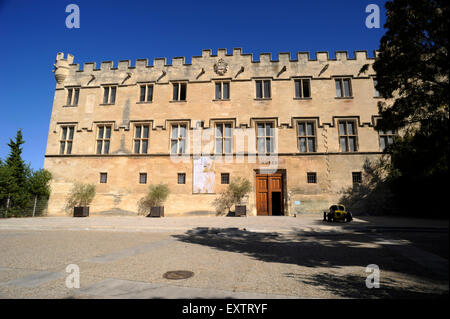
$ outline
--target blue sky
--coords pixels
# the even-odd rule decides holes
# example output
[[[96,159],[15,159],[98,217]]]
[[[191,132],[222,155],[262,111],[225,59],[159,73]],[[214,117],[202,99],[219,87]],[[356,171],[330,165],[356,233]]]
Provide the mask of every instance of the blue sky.
[[[136,59],[147,58],[151,61],[157,57],[167,57],[169,64],[174,56],[185,56],[188,63],[191,56],[201,55],[201,49],[212,49],[215,55],[218,48],[227,48],[230,53],[233,47],[241,47],[244,53],[253,53],[257,58],[259,53],[271,52],[274,58],[280,52],[310,51],[312,55],[317,51],[328,51],[334,57],[334,51],[347,50],[352,57],[354,50],[367,50],[372,57],[372,50],[378,49],[379,41],[384,33],[385,14],[384,1],[370,0],[357,0],[335,1],[326,0],[304,1],[249,1],[243,0],[213,1],[177,1],[128,0],[124,1],[78,1],[46,1],[0,0],[0,124],[0,158],[5,159],[9,152],[8,142],[21,127],[24,135],[23,157],[35,170],[43,167],[45,151],[55,85],[52,68],[57,52],[72,53],[75,57],[75,63],[98,62],[112,60],[116,64],[119,60],[130,59],[133,65]],[[366,14],[365,9],[368,4],[377,4],[381,11],[381,29],[368,29],[365,25]],[[65,7],[71,3],[77,4],[80,9],[80,29],[68,29],[65,25],[66,16]]]

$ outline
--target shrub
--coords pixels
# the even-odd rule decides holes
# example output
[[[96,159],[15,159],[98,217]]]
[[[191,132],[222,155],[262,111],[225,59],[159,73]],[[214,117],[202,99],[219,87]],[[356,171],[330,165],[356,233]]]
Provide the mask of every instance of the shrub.
[[[138,203],[138,212],[143,215],[148,214],[150,207],[155,206],[162,206],[162,205],[170,194],[170,190],[167,184],[159,184],[155,185],[150,185],[149,190],[146,196],[140,199]]]
[[[229,212],[230,208],[234,205],[240,204],[242,200],[252,189],[251,183],[248,179],[239,177],[232,180],[226,190],[220,193],[218,197],[213,201],[213,206],[215,206],[217,214],[221,214],[227,211]]]
[[[89,206],[95,196],[96,192],[96,186],[92,184],[75,183],[70,193],[68,199],[67,197],[66,209],[72,209],[73,207],[84,206]]]

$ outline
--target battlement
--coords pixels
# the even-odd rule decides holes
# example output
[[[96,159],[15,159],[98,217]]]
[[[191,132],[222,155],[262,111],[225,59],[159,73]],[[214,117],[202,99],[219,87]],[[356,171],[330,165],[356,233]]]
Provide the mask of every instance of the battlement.
[[[97,82],[121,82],[120,79],[127,75],[127,84],[143,81],[166,83],[176,80],[201,81],[209,81],[213,79],[222,77],[234,80],[249,80],[254,77],[285,78],[300,76],[317,77],[324,78],[339,75],[352,75],[356,77],[374,73],[370,68],[362,75],[357,73],[364,64],[372,65],[377,54],[376,50],[371,58],[366,51],[353,51],[353,57],[349,57],[348,51],[336,51],[331,59],[329,52],[316,52],[313,59],[309,52],[297,52],[294,59],[289,52],[279,52],[274,60],[271,53],[260,53],[256,60],[253,54],[243,53],[241,48],[233,48],[231,53],[227,53],[227,49],[217,49],[216,55],[209,49],[202,50],[201,56],[191,56],[191,63],[186,63],[185,57],[174,57],[170,63],[164,58],[155,58],[150,65],[148,59],[137,59],[133,67],[130,60],[121,60],[116,64],[112,61],[102,61],[98,69],[95,62],[85,62],[82,68],[73,62],[74,57],[68,53],[66,60],[63,53],[57,53],[56,61],[63,67],[68,64],[69,72],[65,82],[72,84],[84,85],[83,78],[90,79],[95,76]]]

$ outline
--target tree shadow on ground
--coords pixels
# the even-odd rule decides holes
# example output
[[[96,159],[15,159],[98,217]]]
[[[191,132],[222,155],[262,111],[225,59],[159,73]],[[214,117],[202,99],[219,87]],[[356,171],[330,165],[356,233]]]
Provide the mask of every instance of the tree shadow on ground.
[[[311,275],[306,275],[291,273],[285,274],[285,276],[296,280],[304,284],[314,286],[331,293],[337,297],[370,299],[375,298],[448,298],[448,291],[439,293],[431,288],[424,291],[424,288],[416,285],[412,285],[405,286],[403,283],[381,276],[379,288],[367,288],[365,283],[366,277],[350,274],[340,276],[326,273],[315,274]]]
[[[423,279],[440,280],[445,280],[391,250],[383,246],[374,244],[374,235],[368,236],[358,233],[340,233],[332,231],[310,232],[294,232],[287,234],[282,234],[275,232],[254,232],[233,228],[217,228],[198,227],[181,234],[172,236],[183,242],[207,246],[219,250],[244,254],[252,258],[266,262],[283,263],[315,268],[325,267],[331,270],[346,267],[365,267],[370,264],[377,264],[381,270],[417,276]]]

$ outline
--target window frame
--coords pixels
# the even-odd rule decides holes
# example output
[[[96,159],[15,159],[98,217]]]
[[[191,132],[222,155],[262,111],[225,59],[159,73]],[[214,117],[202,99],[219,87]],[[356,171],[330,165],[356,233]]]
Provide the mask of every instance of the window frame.
[[[139,83],[139,99],[138,103],[151,103],[153,102],[154,92],[155,88],[154,83]],[[150,90],[149,89],[151,86],[151,97],[149,100],[149,94]],[[142,89],[144,89],[144,94],[143,98],[144,98],[142,101]]]
[[[71,155],[72,153],[74,136],[75,134],[75,125],[62,125],[61,127],[60,140],[60,149],[59,154],[62,155]],[[69,143],[71,144],[69,151],[68,150],[67,152]],[[62,143],[64,143],[63,149],[61,149]],[[70,139],[70,136],[70,132],[72,132],[72,135]],[[66,132],[64,137],[64,128]]]
[[[378,136],[379,146],[382,151],[385,151],[388,146],[393,144],[394,142],[395,137],[397,136],[397,132],[394,130],[382,131],[384,130],[377,130],[378,132]],[[383,149],[382,144],[382,142],[381,144],[382,139],[385,139],[385,145]],[[389,137],[391,140],[391,142],[389,142]]]
[[[355,185],[360,185],[362,182],[362,172],[360,171],[356,171],[358,172],[352,172],[352,183],[353,185],[357,184]],[[357,181],[354,180],[357,179]]]
[[[175,81],[173,82],[172,83],[172,98],[171,102],[186,102],[187,100],[187,81]],[[184,94],[185,95],[183,101],[181,98],[182,86],[184,86],[185,87]],[[175,95],[175,87],[178,86],[177,92],[176,99],[174,99]]]
[[[255,79],[255,100],[270,100],[272,97],[272,91],[271,84],[272,80],[270,79]],[[258,83],[261,82],[261,97],[258,97]],[[268,88],[268,96],[266,96],[265,87],[264,83],[269,83]]]
[[[111,142],[113,129],[113,125],[111,124],[97,124],[96,141],[96,146],[95,151],[97,155],[108,155],[110,152],[111,146]],[[107,127],[108,129],[109,127],[110,131],[109,137],[106,137]],[[105,142],[108,142],[108,148],[107,152],[105,152]],[[98,146],[100,141],[101,143],[101,150],[99,154],[98,150]],[[98,136],[100,135],[100,129],[103,128],[103,133],[102,137]]]
[[[308,78],[304,77],[302,78],[294,78],[294,99],[299,100],[307,100],[312,99],[311,88],[311,78]],[[304,94],[304,82],[308,82],[309,96],[305,97]],[[300,82],[300,96],[297,95],[297,82]]]
[[[313,120],[303,119],[299,119],[297,120],[296,121],[296,129],[297,143],[297,147],[298,153],[316,153],[317,151],[317,127],[316,122],[318,121]],[[302,152],[300,146],[300,139],[302,139],[303,137],[306,141],[306,152]],[[314,151],[310,151],[309,149],[309,145],[308,140],[313,138],[314,142]],[[314,134],[313,135],[309,135],[307,130],[310,123],[314,124],[313,125]],[[300,135],[299,124],[304,124],[305,126],[305,135]]]
[[[76,86],[72,87],[67,87],[67,94],[66,105],[64,106],[71,106],[75,107],[78,106],[79,100],[80,88],[82,87]]]
[[[225,121],[216,121],[218,122],[214,122],[214,154],[218,155],[222,155],[233,154],[234,139],[233,138],[233,131],[234,129],[233,122]],[[231,145],[230,152],[226,152],[225,147],[225,142],[226,140],[230,140]],[[218,151],[217,142],[218,139],[221,139],[222,148],[220,152]],[[217,133],[219,125],[220,126],[222,127],[222,137],[218,137]],[[230,125],[230,136],[226,136],[225,131],[226,133],[226,125]]]
[[[100,172],[100,176],[99,183],[102,184],[106,184],[108,179],[108,173],[106,172]],[[102,177],[105,177],[104,182],[102,178]]]
[[[274,132],[276,126],[274,121],[265,121],[259,120],[255,122],[255,126],[256,134],[255,133],[256,139],[256,150],[257,154],[267,154],[265,155],[271,154],[275,154],[276,146],[276,140]],[[264,151],[266,152],[260,152],[258,146],[258,139],[259,139],[263,137],[265,141],[264,146]],[[259,136],[258,133],[258,125],[260,124],[264,124],[264,136]],[[267,142],[268,138],[270,141],[271,137],[273,139],[272,144],[271,143],[273,150],[268,152],[267,149]],[[272,127],[271,128],[271,134],[273,135],[268,136],[267,133],[267,126],[269,123]]]
[[[218,81],[214,81],[214,101],[229,101],[230,99],[230,91],[231,81],[227,80],[216,80]],[[225,98],[224,95],[225,90],[224,89],[225,85],[223,84],[227,84],[228,88],[228,96],[229,97]],[[218,84],[220,88],[220,95],[218,98],[217,93],[217,88]]]
[[[373,87],[374,91],[374,98],[382,98],[379,91],[376,89],[376,85],[378,81],[377,82],[377,78],[372,78]]]
[[[180,185],[185,185],[186,183],[186,173],[182,172],[181,173],[177,173],[177,184]],[[180,182],[180,177],[184,178],[183,179],[182,182]]]
[[[135,123],[134,125],[133,140],[133,154],[148,154],[149,145],[150,139],[151,123]],[[144,127],[148,127],[147,136],[148,137],[144,137]],[[144,153],[143,150],[143,142],[146,141],[147,143],[147,147]],[[137,153],[136,150],[136,142],[139,142],[139,150]],[[140,127],[140,137],[135,136],[137,135],[138,127]]]
[[[183,155],[187,154],[188,148],[189,125],[189,123],[187,122],[174,122],[170,124],[169,149],[169,153],[172,155]],[[177,152],[175,153],[172,152],[172,142],[176,140],[177,142]],[[184,139],[184,152],[180,152],[180,148],[181,143],[179,142]],[[180,127],[182,126],[186,127],[185,128],[185,136],[180,136],[181,132]],[[174,126],[177,126],[177,137],[173,137]]]
[[[346,153],[350,153],[359,152],[358,135],[357,121],[354,119],[340,119],[339,118],[337,127],[338,133],[338,140],[340,152]],[[348,134],[348,124],[349,122],[353,122],[354,134]],[[349,147],[350,143],[349,142],[350,138],[355,138],[354,146],[355,146],[353,151],[351,151]],[[345,123],[345,134],[341,135],[340,129],[340,125],[341,123]],[[341,138],[345,138],[346,147],[346,151],[342,150],[341,143]]]
[[[307,184],[317,184],[317,172],[307,172]]]
[[[114,84],[107,84],[109,85],[104,85],[102,86],[103,90],[103,101],[102,105],[114,105],[116,101],[117,97],[118,85]],[[112,97],[114,97],[114,101],[112,103]],[[106,91],[108,91],[107,98],[106,95]],[[114,91],[114,94],[111,93]],[[106,96],[106,100],[105,102],[105,98]]]
[[[146,172],[140,172],[139,175],[139,184],[147,184],[148,178],[147,180],[147,176],[148,176]],[[145,181],[143,183],[142,181],[142,177],[145,177]]]
[[[229,185],[230,183],[230,173],[221,173],[221,185]],[[226,178],[225,180],[223,179]]]
[[[353,98],[352,79],[352,77],[348,76],[342,76],[338,77],[334,77],[335,82],[336,98],[339,99],[349,99]],[[347,80],[348,80],[349,86],[348,84],[349,94],[347,97],[345,94],[345,90],[344,81]],[[338,96],[337,86],[336,85],[339,80],[340,86],[341,96]]]

